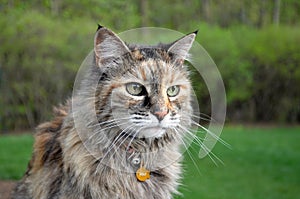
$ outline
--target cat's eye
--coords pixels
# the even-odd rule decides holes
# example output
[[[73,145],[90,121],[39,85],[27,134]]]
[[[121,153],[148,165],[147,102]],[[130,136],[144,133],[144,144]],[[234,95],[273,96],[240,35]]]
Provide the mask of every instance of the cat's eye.
[[[130,83],[126,84],[126,89],[128,93],[134,96],[141,96],[146,94],[146,90],[144,86],[138,83]]]
[[[170,97],[174,97],[179,94],[180,88],[178,85],[176,85],[169,87],[167,90],[167,95]]]

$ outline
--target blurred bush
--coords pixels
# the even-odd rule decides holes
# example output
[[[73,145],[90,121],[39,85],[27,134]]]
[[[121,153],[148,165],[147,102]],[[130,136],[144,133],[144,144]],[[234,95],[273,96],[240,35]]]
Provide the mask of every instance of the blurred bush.
[[[300,117],[300,52],[300,26],[282,25],[277,26],[265,25],[259,29],[250,26],[236,25],[229,27],[224,27],[214,24],[199,23],[196,7],[191,6],[190,14],[180,3],[176,1],[175,14],[171,15],[168,11],[155,14],[150,8],[159,8],[158,4],[127,4],[122,1],[115,1],[109,5],[103,0],[95,2],[94,6],[77,0],[72,3],[68,1],[62,1],[57,10],[55,6],[60,1],[41,1],[40,4],[34,1],[15,1],[12,9],[0,6],[1,15],[0,20],[0,108],[0,131],[29,128],[33,128],[40,122],[50,118],[52,107],[62,102],[70,96],[76,72],[82,62],[93,46],[93,36],[96,29],[96,22],[99,20],[117,32],[146,24],[156,26],[164,26],[182,31],[191,32],[199,27],[198,41],[207,51],[213,59],[221,72],[227,90],[228,114],[228,122],[279,122],[300,123]],[[205,86],[199,82],[195,82],[197,94],[201,103],[207,103],[209,96]],[[187,21],[185,17],[189,17],[194,20]],[[209,114],[209,107],[204,111]],[[110,6],[117,8],[112,10]],[[141,12],[144,16],[140,17]]]
[[[47,17],[38,12],[33,11],[31,12],[17,13],[6,18],[0,18],[0,26],[2,30],[0,34],[0,41],[1,45],[0,52],[1,77],[0,118],[0,129],[5,130],[33,127],[39,122],[49,118],[53,106],[64,101],[71,94],[74,79],[78,68],[85,57],[94,45],[92,40],[96,25],[87,24],[85,20],[64,21],[63,23],[56,19]]]
[[[229,29],[222,29],[218,27],[204,26],[200,28],[199,41],[210,54],[221,72],[226,88],[228,107],[228,120],[234,122],[240,121],[245,122],[266,122],[295,123],[300,122],[300,91],[299,87],[300,83],[300,44],[300,27],[280,26],[281,27],[270,26],[260,29],[256,29],[240,26]]]
[[[243,36],[238,41],[239,44],[245,43],[239,46],[241,50],[241,55],[243,60],[247,60],[251,65],[251,70],[253,74],[253,83],[251,86],[251,95],[246,104],[251,107],[247,108],[252,115],[250,117],[252,121],[295,122],[300,122],[300,91],[299,87],[300,83],[300,27],[286,27],[288,26],[274,27],[270,26],[259,31],[254,32],[256,34],[250,35],[252,31],[245,30],[238,33]]]

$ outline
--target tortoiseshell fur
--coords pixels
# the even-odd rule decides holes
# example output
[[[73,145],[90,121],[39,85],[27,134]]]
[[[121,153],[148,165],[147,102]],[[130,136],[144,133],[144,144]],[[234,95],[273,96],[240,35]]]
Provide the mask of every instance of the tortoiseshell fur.
[[[100,26],[95,37],[95,46],[93,60],[85,79],[80,85],[79,91],[64,105],[57,107],[54,111],[54,119],[38,126],[35,138],[33,154],[26,173],[15,189],[13,199],[94,199],[98,198],[105,199],[139,199],[143,198],[156,199],[167,199],[178,193],[177,189],[181,175],[181,156],[179,148],[183,141],[184,133],[183,128],[189,128],[192,109],[190,103],[191,88],[186,67],[183,64],[195,36],[194,32],[168,45],[144,46],[126,44],[111,31]],[[139,82],[146,91],[139,96],[131,96],[126,92],[125,85],[131,82]],[[137,179],[135,173],[141,165],[150,171],[150,179],[142,182]],[[175,97],[171,97],[166,94],[166,89],[174,85],[180,85],[180,94]],[[142,162],[137,164],[132,160],[137,157]],[[151,121],[155,121],[158,126],[152,127]],[[81,128],[88,130],[79,132]],[[154,119],[159,116],[161,120]]]

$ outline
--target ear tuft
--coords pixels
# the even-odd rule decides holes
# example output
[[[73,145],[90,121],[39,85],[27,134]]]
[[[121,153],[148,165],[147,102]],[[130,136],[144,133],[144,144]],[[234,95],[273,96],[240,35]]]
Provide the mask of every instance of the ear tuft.
[[[102,28],[103,28],[103,26],[99,24],[98,23],[97,31]]]
[[[198,29],[193,32],[193,33],[197,35],[199,31],[199,29]]]
[[[129,52],[131,52],[130,51],[124,42],[114,33],[110,30],[100,25],[98,25],[98,29],[95,36],[94,41],[94,49],[96,61],[96,64],[100,67],[121,56]]]

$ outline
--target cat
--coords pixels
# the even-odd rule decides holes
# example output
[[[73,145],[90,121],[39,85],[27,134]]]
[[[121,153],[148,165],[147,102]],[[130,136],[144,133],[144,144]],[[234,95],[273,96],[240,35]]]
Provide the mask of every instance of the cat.
[[[125,43],[113,32],[107,28],[99,26],[94,39],[93,59],[84,80],[80,84],[78,92],[74,94],[72,99],[54,109],[54,120],[38,125],[36,134],[32,157],[28,165],[28,169],[14,190],[13,199],[97,199],[139,199],[143,198],[156,199],[170,199],[174,194],[178,194],[178,188],[182,174],[182,168],[180,148],[183,143],[185,132],[191,125],[193,110],[191,104],[191,84],[189,78],[189,72],[184,63],[196,36],[196,32],[190,33],[169,44],[160,44],[153,46],[145,46]]]

